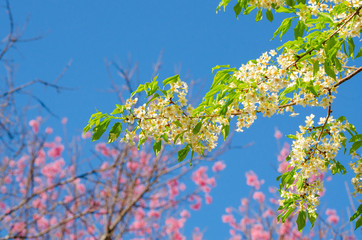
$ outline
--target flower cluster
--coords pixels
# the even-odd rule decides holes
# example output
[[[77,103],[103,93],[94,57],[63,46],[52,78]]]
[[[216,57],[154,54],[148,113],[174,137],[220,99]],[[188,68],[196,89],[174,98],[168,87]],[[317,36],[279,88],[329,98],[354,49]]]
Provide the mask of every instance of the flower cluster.
[[[306,210],[311,214],[315,214],[316,207],[319,203],[319,198],[323,189],[323,177],[329,168],[333,174],[339,172],[344,173],[345,169],[335,158],[342,145],[342,143],[345,139],[343,132],[351,127],[347,121],[335,120],[331,115],[327,118],[320,118],[317,126],[314,125],[314,114],[306,117],[305,126],[299,126],[300,130],[296,135],[291,137],[295,139],[293,142],[291,151],[287,159],[289,165],[293,170],[291,174],[290,182],[284,182],[284,187],[281,191],[281,197],[285,199],[280,202],[281,206],[288,202],[293,201],[292,206],[297,206],[301,211]]]

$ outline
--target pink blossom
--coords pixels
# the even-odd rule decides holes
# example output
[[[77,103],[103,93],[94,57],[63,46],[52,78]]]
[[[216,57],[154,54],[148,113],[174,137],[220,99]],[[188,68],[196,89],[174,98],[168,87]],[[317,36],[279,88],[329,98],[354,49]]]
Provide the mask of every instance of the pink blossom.
[[[281,225],[279,234],[282,235],[286,235],[290,233],[291,232],[292,224],[290,220],[286,219],[284,223]]]
[[[63,117],[61,121],[61,123],[65,125],[67,123],[68,119],[67,117]]]
[[[247,180],[247,185],[251,186],[258,190],[259,189],[260,189],[261,184],[265,183],[264,182],[264,180],[259,181],[257,176],[253,171],[249,171],[245,173]]]
[[[32,128],[33,132],[37,134],[39,131],[39,121],[35,120],[31,120],[30,119],[29,124]]]
[[[266,231],[264,231],[263,226],[260,224],[256,224],[252,226],[251,231],[251,236],[253,240],[269,240],[270,238],[269,233]]]
[[[49,220],[50,225],[55,225],[57,223],[57,219],[54,215],[50,220],[50,222]]]
[[[95,227],[93,226],[87,226],[87,229],[88,233],[92,234],[92,236],[95,232]]]
[[[241,201],[241,205],[243,206],[247,206],[249,202],[250,201],[246,198],[242,198]]]
[[[178,232],[181,227],[183,227],[183,222],[180,221],[175,218],[171,217],[169,218],[167,218],[165,222],[166,224],[166,233],[169,234],[173,233]]]
[[[282,138],[282,133],[277,129],[276,128],[274,135],[274,137],[278,140]]]
[[[80,194],[81,192],[81,194],[85,192],[86,189],[84,184],[78,184],[77,183],[76,188],[79,192]]]
[[[222,161],[219,161],[215,162],[212,168],[213,171],[216,172],[222,171],[226,166],[225,163],[222,162]]]
[[[44,229],[48,227],[49,226],[49,222],[47,218],[46,220],[46,218],[42,216],[43,217],[40,217],[37,221],[37,225],[39,229]]]
[[[258,191],[256,192],[254,192],[253,197],[253,199],[258,201],[259,203],[263,203],[265,199],[265,196],[262,192]]]
[[[43,165],[45,163],[45,159],[46,155],[43,149],[41,149],[38,151],[38,155],[35,160],[35,165]]]
[[[235,223],[235,219],[233,215],[229,214],[225,215],[222,215],[222,221],[225,223],[230,223],[228,224]]]
[[[188,199],[191,201],[195,200],[196,202],[196,203],[191,205],[190,208],[194,210],[199,210],[201,207],[201,197],[197,195],[193,195]]]
[[[139,165],[139,163],[135,161],[128,161],[126,165],[128,169],[132,172],[134,172],[138,169]]]
[[[90,132],[86,132],[85,134],[83,131],[81,135],[82,139],[86,139],[91,137],[92,135],[92,133]]]
[[[52,134],[53,133],[53,129],[51,127],[47,127],[45,130],[46,133],[48,134]]]
[[[157,218],[159,218],[161,215],[159,211],[154,210],[150,210],[148,213],[148,216],[152,218],[152,217]]]
[[[190,216],[190,212],[189,211],[184,209],[184,210],[181,211],[180,216],[184,218],[189,218]]]
[[[278,168],[278,172],[283,173],[285,173],[287,170],[289,163],[286,161],[282,162],[281,164],[279,164]],[[288,168],[291,169],[291,167]]]
[[[24,231],[25,227],[26,226],[24,222],[18,222],[14,223],[14,224],[11,230],[11,231],[15,233],[22,233]]]
[[[72,201],[73,199],[73,197],[69,195],[67,195],[66,197],[65,195],[64,202],[67,203],[68,203]]]
[[[95,147],[96,151],[100,152],[103,156],[108,157],[111,155],[109,148],[107,147],[105,143],[97,143]]]
[[[49,178],[54,178],[61,170],[61,169],[60,165],[55,163],[55,162],[51,163],[50,163],[46,165],[42,168],[41,173],[45,176]]]
[[[275,213],[274,212],[272,209],[267,209],[263,214],[263,216],[264,218],[269,217],[273,217]]]
[[[12,182],[12,178],[9,176],[5,176],[4,178],[4,182],[8,184]]]
[[[182,191],[185,191],[186,189],[186,185],[184,183],[180,183],[179,185],[179,189]]]
[[[278,188],[273,187],[269,187],[268,189],[270,193],[276,193],[277,189]]]
[[[202,240],[203,236],[203,235],[202,231],[201,233],[198,227],[195,227],[192,235],[192,240]]]
[[[328,222],[330,223],[337,224],[339,221],[339,217],[335,214],[330,214],[327,219]]]
[[[45,205],[43,204],[41,199],[40,198],[36,198],[38,199],[33,200],[32,205],[34,208],[39,209],[45,209]]]
[[[53,158],[54,159],[60,157],[64,149],[64,146],[62,145],[59,145],[55,146],[49,150],[47,154],[48,154],[48,156]]]
[[[270,198],[269,201],[273,204],[279,204],[278,200],[274,198]]]
[[[334,209],[327,209],[326,211],[326,215],[330,216],[331,215],[336,215],[336,210]]]
[[[212,202],[212,197],[209,195],[208,194],[205,198],[206,205],[207,204],[211,204]]]

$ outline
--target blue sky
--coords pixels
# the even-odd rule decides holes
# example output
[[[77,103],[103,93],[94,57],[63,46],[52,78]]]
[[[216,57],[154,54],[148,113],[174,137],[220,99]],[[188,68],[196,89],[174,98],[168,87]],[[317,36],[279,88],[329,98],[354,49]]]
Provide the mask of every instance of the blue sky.
[[[15,21],[18,28],[22,27],[27,17],[30,21],[23,37],[44,36],[41,40],[27,43],[19,44],[18,49],[13,51],[7,56],[15,59],[18,66],[16,77],[17,85],[36,78],[52,82],[71,59],[72,64],[58,84],[75,89],[57,94],[51,89],[45,91],[43,87],[34,88],[34,92],[49,106],[56,115],[69,117],[68,132],[79,134],[96,107],[99,111],[110,112],[118,102],[114,95],[106,91],[111,86],[105,66],[105,59],[118,60],[125,65],[130,57],[139,64],[139,82],[149,81],[152,73],[152,65],[163,50],[162,68],[158,75],[160,79],[174,75],[176,69],[181,69],[181,78],[188,76],[206,82],[203,88],[194,90],[204,93],[210,85],[213,77],[210,69],[216,65],[227,64],[237,67],[267,51],[280,45],[279,38],[269,41],[282,19],[276,15],[273,24],[266,20],[255,23],[255,13],[236,19],[231,7],[225,12],[214,13],[219,0],[204,1],[194,0],[172,1],[168,0],[150,1],[120,1],[50,0],[46,1],[36,0],[31,1],[20,0],[11,2]],[[251,148],[232,150],[221,157],[227,163],[227,167],[218,180],[218,187],[211,192],[214,199],[213,205],[203,207],[201,211],[193,214],[192,219],[188,223],[186,230],[190,231],[195,225],[206,231],[205,236],[209,239],[227,239],[229,226],[220,222],[226,206],[238,206],[241,197],[246,197],[250,191],[245,185],[245,172],[252,169],[262,178],[266,180],[266,186],[276,185],[275,179],[278,174],[271,166],[276,163],[277,146],[273,136],[275,127],[279,128],[284,134],[295,133],[299,124],[303,124],[305,116],[313,112],[318,116],[324,116],[324,111],[309,108],[300,110],[301,115],[292,119],[286,115],[276,116],[269,119],[260,117],[252,127],[243,133],[234,134],[233,145],[244,145],[255,141]],[[361,132],[362,128],[361,111],[362,83],[358,77],[341,86],[333,107],[335,118],[344,114]],[[333,181],[327,184],[327,194],[324,200],[330,207],[344,210],[348,200],[343,181],[349,178],[334,177]],[[8,30],[7,19],[3,8],[0,18],[1,35],[4,36]],[[56,127],[61,125],[59,119],[49,115],[48,125]],[[350,161],[341,155],[342,162],[346,163]],[[361,59],[354,64],[361,65]],[[34,112],[35,117],[40,112]]]

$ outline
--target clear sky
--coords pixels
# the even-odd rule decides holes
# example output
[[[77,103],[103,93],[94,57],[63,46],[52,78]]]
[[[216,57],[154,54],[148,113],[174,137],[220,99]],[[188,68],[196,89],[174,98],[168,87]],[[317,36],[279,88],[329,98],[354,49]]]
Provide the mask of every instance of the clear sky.
[[[180,69],[181,78],[198,79],[205,82],[204,87],[193,91],[204,93],[210,85],[213,77],[210,69],[216,65],[227,64],[237,67],[267,51],[280,45],[279,38],[269,41],[281,21],[281,17],[275,17],[273,24],[266,20],[256,23],[254,14],[236,19],[231,7],[225,12],[214,13],[219,0],[204,1],[194,0],[172,1],[168,0],[148,1],[144,0],[138,1],[106,0],[102,1],[74,0],[19,0],[11,2],[14,18],[18,28],[22,27],[28,17],[29,21],[24,37],[44,36],[41,40],[22,44],[11,55],[18,65],[18,71],[16,75],[17,85],[37,78],[52,82],[71,59],[72,64],[58,84],[75,89],[57,94],[51,89],[45,91],[43,87],[35,88],[35,92],[58,117],[68,117],[68,133],[79,134],[96,107],[99,111],[110,112],[118,102],[113,93],[106,92],[111,86],[105,65],[105,59],[118,60],[125,65],[130,57],[139,64],[139,79],[141,83],[149,80],[152,73],[152,65],[163,50],[162,67],[159,73],[160,79],[174,75],[176,69]],[[266,181],[263,191],[270,185],[277,185],[275,179],[278,174],[273,168],[276,164],[277,146],[273,136],[275,127],[279,128],[284,134],[295,133],[299,125],[304,123],[305,116],[313,112],[318,116],[324,116],[324,111],[308,108],[299,110],[300,116],[294,118],[284,115],[267,118],[260,116],[253,126],[243,133],[236,133],[232,145],[244,145],[254,141],[254,145],[246,149],[234,149],[220,157],[226,162],[227,167],[218,180],[218,186],[210,192],[214,199],[213,205],[203,206],[200,212],[192,213],[192,218],[187,223],[186,231],[190,232],[194,226],[199,226],[205,233],[206,239],[227,239],[229,227],[221,222],[221,215],[225,213],[225,208],[229,206],[238,207],[241,198],[248,195],[249,189],[245,184],[245,172],[252,169]],[[336,118],[343,115],[362,132],[361,110],[362,90],[361,76],[358,76],[341,86],[333,107],[333,114]],[[327,184],[327,193],[321,205],[344,211],[348,200],[343,182],[351,178],[334,177],[333,181]],[[2,8],[0,18],[0,33],[4,37],[8,30],[7,16]],[[48,125],[56,127],[61,125],[59,120],[42,111],[42,115],[49,116]],[[348,159],[341,154],[339,159],[347,165]],[[355,64],[360,66],[362,61],[358,60]],[[35,117],[40,112],[34,112]]]

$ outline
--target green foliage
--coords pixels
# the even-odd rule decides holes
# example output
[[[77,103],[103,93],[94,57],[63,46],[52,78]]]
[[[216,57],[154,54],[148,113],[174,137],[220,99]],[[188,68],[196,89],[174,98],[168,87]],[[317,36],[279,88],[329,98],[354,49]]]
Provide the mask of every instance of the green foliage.
[[[280,5],[277,1],[264,1],[236,0],[233,9],[237,18],[242,14],[246,15],[257,9],[255,17],[257,22],[263,20],[263,13],[268,21],[273,22],[275,13],[286,16],[274,33],[272,39],[279,35],[281,42],[283,36],[293,27],[294,39],[285,42],[277,49],[278,53],[273,50],[263,54],[260,58],[249,61],[239,69],[224,65],[218,65],[211,69],[216,72],[210,88],[196,109],[187,104],[186,96],[187,88],[178,74],[163,80],[160,87],[156,76],[152,81],[139,85],[125,105],[118,105],[110,115],[97,112],[92,115],[84,129],[85,132],[92,130],[92,141],[98,140],[105,132],[112,120],[116,121],[108,134],[109,144],[119,138],[134,145],[135,136],[139,136],[138,147],[142,146],[148,138],[154,139],[153,149],[156,155],[160,153],[163,144],[181,145],[178,155],[178,162],[184,161],[191,150],[190,165],[195,152],[203,156],[206,151],[215,148],[219,134],[226,140],[230,130],[231,117],[236,116],[239,131],[249,127],[260,113],[269,117],[275,114],[290,112],[294,115],[294,106],[320,106],[327,109],[327,116],[319,121],[318,125],[312,120],[314,115],[307,117],[306,126],[300,126],[300,133],[287,136],[293,139],[293,150],[286,160],[290,163],[288,171],[279,176],[280,186],[279,190],[283,199],[278,209],[280,213],[277,219],[284,221],[299,209],[297,223],[299,232],[306,226],[307,216],[313,228],[318,215],[314,212],[317,205],[313,199],[319,198],[319,190],[309,187],[310,163],[321,162],[319,172],[330,170],[332,174],[340,173],[344,175],[348,171],[336,158],[338,149],[330,147],[331,141],[344,150],[345,154],[350,144],[349,154],[355,156],[362,145],[362,134],[357,133],[356,128],[343,116],[331,121],[332,105],[335,90],[344,82],[340,80],[350,74],[350,69],[357,69],[355,75],[360,69],[347,66],[347,60],[362,57],[362,49],[356,50],[356,34],[352,33],[358,13],[362,7],[354,7],[347,1],[331,5],[327,11],[311,8],[305,0],[287,0]],[[361,205],[350,220],[358,219],[356,223],[356,229],[362,225],[362,209]],[[137,106],[136,94],[145,93],[147,99],[145,105]],[[221,0],[216,10],[226,9],[231,0]],[[308,140],[309,146],[294,146]],[[350,138],[346,137],[345,131],[349,132]],[[340,20],[341,13],[346,17]],[[360,159],[353,164],[359,164]]]

